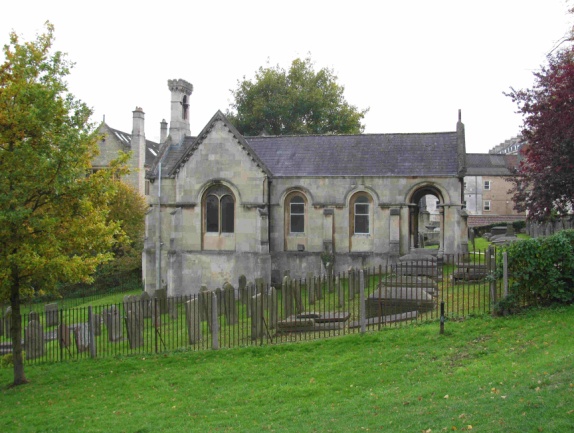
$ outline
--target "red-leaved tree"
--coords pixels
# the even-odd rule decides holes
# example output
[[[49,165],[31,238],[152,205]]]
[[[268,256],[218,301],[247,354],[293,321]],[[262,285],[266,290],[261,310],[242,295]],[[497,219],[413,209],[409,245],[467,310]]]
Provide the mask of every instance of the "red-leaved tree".
[[[522,135],[526,144],[522,151],[522,158],[515,177],[512,181],[514,185],[511,191],[514,195],[515,209],[519,211],[527,211],[529,219],[535,221],[547,221],[551,218],[572,213],[574,201],[574,48],[570,47],[547,56],[548,64],[535,74],[534,86],[530,89],[522,90],[512,90],[508,94],[519,107],[519,112],[524,115]]]

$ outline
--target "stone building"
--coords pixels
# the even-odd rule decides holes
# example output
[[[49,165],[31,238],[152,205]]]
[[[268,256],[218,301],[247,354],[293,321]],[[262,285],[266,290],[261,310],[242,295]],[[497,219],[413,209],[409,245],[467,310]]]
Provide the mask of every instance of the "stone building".
[[[464,201],[468,215],[468,225],[472,227],[486,225],[501,222],[509,222],[517,220],[523,220],[527,217],[525,213],[514,210],[514,204],[512,200],[512,195],[508,192],[513,185],[506,180],[513,175],[513,170],[518,164],[519,155],[513,154],[467,154],[467,170],[464,180]]]
[[[138,107],[133,113],[133,129],[131,134],[112,128],[105,122],[99,125],[98,132],[102,138],[98,143],[100,152],[92,161],[92,169],[95,170],[105,169],[109,167],[110,162],[118,158],[119,152],[130,153],[130,158],[127,164],[130,169],[130,173],[121,179],[135,188],[141,195],[147,195],[147,190],[148,182],[145,177],[146,170],[150,169],[157,155],[159,144],[145,139],[144,111]]]
[[[439,203],[441,232],[439,254],[465,252],[468,246],[466,214],[462,206],[462,189],[466,166],[464,126],[459,118],[453,131],[436,133],[284,136],[243,137],[218,110],[196,138],[190,135],[188,106],[194,86],[183,80],[168,80],[171,97],[171,117],[169,128],[163,123],[159,154],[147,176],[150,181],[150,208],[146,220],[146,242],[143,257],[143,268],[146,290],[150,292],[165,285],[170,295],[197,293],[202,284],[215,289],[227,281],[235,285],[242,273],[250,279],[261,277],[268,283],[280,281],[284,271],[289,270],[292,277],[304,277],[308,272],[321,273],[326,260],[334,263],[334,271],[345,271],[352,267],[375,266],[397,258],[418,247],[419,204],[424,196],[433,195]]]

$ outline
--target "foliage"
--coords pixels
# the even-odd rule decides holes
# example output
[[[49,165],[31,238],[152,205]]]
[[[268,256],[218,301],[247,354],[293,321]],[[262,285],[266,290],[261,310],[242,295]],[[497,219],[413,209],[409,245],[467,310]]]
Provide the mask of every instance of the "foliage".
[[[72,66],[61,52],[50,53],[54,37],[52,24],[47,23],[45,32],[32,42],[21,43],[16,33],[11,33],[9,44],[4,46],[5,61],[0,67],[0,265],[0,300],[10,299],[13,314],[12,339],[14,343],[14,360],[15,384],[24,383],[21,350],[20,302],[40,294],[54,292],[62,282],[89,281],[99,265],[113,258],[111,247],[125,240],[120,223],[109,218],[109,206],[117,190],[113,177],[121,169],[118,162],[109,170],[101,170],[90,176],[91,160],[98,151],[94,128],[89,122],[90,110],[86,105],[69,94],[65,80]]]
[[[535,82],[531,89],[521,90],[512,89],[508,94],[519,107],[519,112],[524,116],[522,135],[526,143],[523,153],[524,157],[520,163],[515,178],[508,179],[514,184],[511,190],[514,195],[515,209],[519,211],[528,211],[528,219],[541,222],[571,213],[574,203],[574,47],[569,47],[547,56],[548,65],[542,67],[540,71],[534,74]]]
[[[258,69],[252,82],[244,77],[242,81],[238,80],[237,90],[231,90],[234,100],[226,114],[235,127],[244,135],[259,135],[263,133],[275,135],[300,134],[326,134],[331,133],[354,134],[361,133],[365,129],[361,122],[368,110],[360,110],[346,101],[344,97],[344,87],[337,83],[337,77],[332,70],[325,68],[315,71],[311,58],[302,59],[296,58],[288,71],[278,66]]]
[[[574,301],[574,230],[566,230],[545,238],[539,238],[523,240],[512,243],[505,247],[508,258],[508,270],[510,281],[509,291],[516,303],[532,300],[540,304],[547,304],[556,302],[567,303]],[[498,265],[500,273],[502,265],[500,260]]]
[[[469,431],[486,432],[571,432],[574,427],[572,413],[574,364],[572,360],[572,330],[574,326],[574,306],[558,309],[536,310],[508,318],[483,318],[446,322],[444,335],[439,335],[439,322],[419,326],[389,327],[380,332],[295,344],[213,351],[183,351],[166,354],[77,361],[30,366],[35,386],[0,390],[0,430],[8,432],[26,431],[91,432],[113,431],[142,432],[314,432],[374,432]],[[0,369],[0,383],[6,384],[9,371]]]

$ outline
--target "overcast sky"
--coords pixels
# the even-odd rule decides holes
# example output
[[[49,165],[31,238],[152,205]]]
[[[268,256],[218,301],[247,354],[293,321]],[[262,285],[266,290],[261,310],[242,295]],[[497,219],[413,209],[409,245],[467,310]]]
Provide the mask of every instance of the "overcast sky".
[[[217,110],[225,112],[231,101],[231,91],[242,77],[252,78],[259,66],[278,64],[287,69],[294,58],[310,55],[318,68],[327,67],[334,70],[350,104],[370,110],[364,120],[366,133],[442,132],[455,130],[459,108],[465,125],[467,152],[483,152],[518,134],[522,121],[516,106],[503,92],[532,86],[534,73],[545,61],[545,56],[568,32],[573,21],[567,0],[435,0],[353,1],[323,0],[257,1],[171,1],[151,2],[124,0],[91,2],[54,0],[28,0],[4,4],[0,16],[0,45],[6,44],[12,29],[29,41],[44,30],[43,24],[47,19],[55,25],[56,49],[66,52],[76,65],[68,79],[70,90],[94,110],[93,122],[104,120],[113,128],[131,132],[133,109],[140,105],[146,113],[146,137],[159,141],[159,122],[170,117],[170,96],[167,79],[183,78],[195,86],[190,102],[191,133],[197,135]]]

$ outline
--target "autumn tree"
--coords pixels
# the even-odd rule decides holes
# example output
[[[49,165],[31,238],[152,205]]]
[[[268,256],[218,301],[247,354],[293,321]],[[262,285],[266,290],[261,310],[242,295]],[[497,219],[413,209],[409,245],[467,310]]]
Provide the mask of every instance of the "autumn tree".
[[[263,133],[274,135],[317,134],[327,134],[331,133],[352,134],[360,133],[365,129],[361,122],[368,110],[360,110],[346,101],[344,95],[344,87],[338,84],[337,77],[332,70],[325,68],[315,71],[311,58],[297,59],[293,61],[288,72],[280,66],[261,68],[256,72],[254,80],[243,79],[238,81],[236,90],[231,90],[234,100],[226,114],[238,131],[244,135],[259,135]]]
[[[515,207],[519,211],[527,211],[529,219],[536,221],[546,221],[553,216],[562,216],[572,212],[574,203],[574,49],[569,46],[547,56],[547,64],[534,74],[535,80],[532,89],[518,90],[511,89],[508,95],[516,102],[523,117],[522,135],[526,144],[522,152],[523,158],[516,173],[516,177],[512,179]]]
[[[65,80],[72,66],[63,53],[51,51],[54,37],[52,24],[46,23],[46,33],[37,36],[33,42],[22,42],[16,33],[11,33],[9,43],[3,47],[4,62],[0,67],[0,302],[9,299],[12,310],[11,337],[13,347],[14,385],[26,383],[23,364],[22,342],[21,303],[37,295],[56,291],[62,282],[88,281],[98,266],[112,258],[111,248],[121,239],[122,233],[119,222],[108,219],[109,205],[117,190],[117,183],[113,179],[113,170],[102,170],[90,176],[90,162],[97,151],[97,138],[89,119],[91,112],[86,105],[69,94]]]

